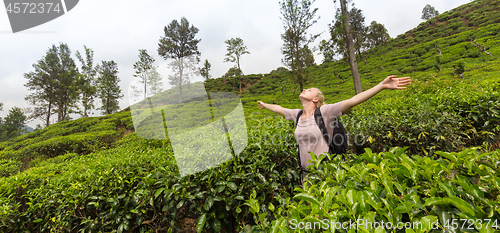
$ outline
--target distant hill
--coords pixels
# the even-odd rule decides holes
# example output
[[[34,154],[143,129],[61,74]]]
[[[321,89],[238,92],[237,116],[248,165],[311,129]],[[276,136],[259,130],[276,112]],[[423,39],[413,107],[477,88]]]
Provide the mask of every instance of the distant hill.
[[[31,127],[25,125],[22,129],[26,129],[28,133],[34,132],[34,129]]]

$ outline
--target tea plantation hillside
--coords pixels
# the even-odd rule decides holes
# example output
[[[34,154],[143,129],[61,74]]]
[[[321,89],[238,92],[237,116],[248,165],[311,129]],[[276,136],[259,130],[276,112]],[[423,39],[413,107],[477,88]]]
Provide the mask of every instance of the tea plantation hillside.
[[[404,91],[384,91],[368,101],[352,109],[340,118],[349,132],[349,153],[343,157],[330,156],[330,162],[319,162],[326,157],[321,154],[311,167],[306,185],[299,186],[293,123],[269,111],[257,109],[256,101],[278,104],[288,108],[301,108],[296,85],[287,81],[290,72],[279,68],[268,74],[244,75],[244,92],[240,96],[246,121],[248,144],[240,154],[215,167],[182,178],[171,139],[147,139],[139,137],[132,121],[133,107],[111,115],[57,123],[46,128],[0,143],[0,232],[312,232],[333,231],[331,223],[362,220],[366,222],[389,223],[395,227],[359,225],[359,232],[495,232],[500,224],[500,23],[499,0],[478,0],[439,15],[402,35],[364,53],[358,61],[364,91],[390,75],[411,76],[413,83]],[[345,60],[308,67],[309,86],[320,87],[329,103],[341,101],[354,95],[349,66]],[[239,85],[237,76],[206,81],[205,86],[208,91],[230,92],[237,93]],[[195,99],[181,108],[176,108],[175,113],[199,106]],[[211,120],[199,117],[196,124],[203,124]],[[343,228],[335,228],[336,232],[354,232]],[[399,224],[417,227],[395,229]],[[148,118],[147,112],[141,112],[144,120]],[[199,141],[211,147],[210,141]]]

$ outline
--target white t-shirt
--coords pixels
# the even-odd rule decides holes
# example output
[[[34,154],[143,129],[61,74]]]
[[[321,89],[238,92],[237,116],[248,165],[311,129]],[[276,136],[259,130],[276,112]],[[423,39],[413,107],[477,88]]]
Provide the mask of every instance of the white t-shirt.
[[[298,145],[299,145],[299,149],[301,162],[301,167],[306,168],[310,164],[311,156],[309,152],[313,152],[315,155],[319,155],[328,152],[329,148],[314,118],[314,113],[312,116],[304,120],[302,115],[299,120],[294,135]],[[332,135],[336,117],[343,115],[341,111],[341,102],[333,104],[327,104],[320,107],[320,111],[323,117],[328,134]],[[292,120],[296,123],[296,118],[301,109],[285,109],[284,113],[287,120]]]

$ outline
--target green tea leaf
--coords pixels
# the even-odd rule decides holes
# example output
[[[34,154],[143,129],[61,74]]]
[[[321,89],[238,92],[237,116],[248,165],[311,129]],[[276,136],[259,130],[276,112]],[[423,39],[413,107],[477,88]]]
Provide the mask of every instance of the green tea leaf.
[[[304,193],[300,193],[296,195],[293,197],[301,200],[304,200],[312,204],[319,205],[319,201],[315,198],[309,194]]]
[[[206,222],[206,215],[205,213],[201,215],[198,219],[196,225],[197,233],[199,233],[203,231],[204,226]]]
[[[204,208],[207,212],[212,206],[214,204],[214,200],[212,196],[211,196],[205,201]]]
[[[457,197],[450,197],[448,198],[452,204],[461,210],[468,213],[473,216],[475,216],[475,212],[473,208],[470,205],[470,204],[463,200]]]
[[[227,184],[229,188],[233,190],[234,191],[236,191],[238,187],[237,186],[234,182],[228,182]]]
[[[447,194],[449,197],[453,197],[456,196],[455,192],[454,192],[452,187],[447,184],[440,182],[439,183],[440,187],[445,190]]]
[[[440,205],[445,204],[450,204],[450,201],[448,199],[444,198],[437,197],[427,198],[424,204],[424,206]]]
[[[158,189],[155,193],[155,198],[157,198],[164,190],[164,188],[162,188]]]
[[[265,218],[266,218],[267,214],[268,213],[262,213],[260,214],[259,215],[259,220],[262,224],[263,223]]]
[[[457,162],[457,160],[456,156],[452,155],[451,153],[439,151],[436,151],[435,153],[441,156],[446,158],[451,161],[456,162]]]

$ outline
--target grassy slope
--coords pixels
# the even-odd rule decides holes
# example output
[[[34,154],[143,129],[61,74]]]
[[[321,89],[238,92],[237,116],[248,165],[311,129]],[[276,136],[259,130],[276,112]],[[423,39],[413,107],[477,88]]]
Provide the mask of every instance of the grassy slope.
[[[153,182],[155,172],[167,172],[174,175],[177,168],[171,165],[171,150],[168,142],[140,139],[133,133],[121,139],[127,130],[132,129],[130,112],[123,112],[99,118],[91,118],[59,123],[42,130],[19,137],[0,144],[0,170],[2,176],[11,176],[0,180],[0,190],[3,206],[1,210],[3,216],[15,215],[16,209],[34,203],[18,202],[10,202],[10,196],[21,190],[35,195],[40,185],[57,190],[69,190],[74,193],[89,187],[97,187],[82,195],[73,196],[75,202],[106,196],[101,189],[108,184],[116,185],[115,189],[106,189],[110,192],[132,192],[133,187],[124,185],[134,183],[139,175],[144,183]],[[367,114],[396,107],[406,109],[413,104],[404,100],[408,99],[423,98],[429,95],[452,99],[457,92],[446,95],[442,89],[453,87],[465,92],[476,91],[484,95],[484,91],[498,92],[498,86],[491,85],[498,82],[500,74],[500,40],[498,19],[499,1],[490,0],[474,2],[445,13],[420,25],[407,33],[363,54],[367,61],[359,63],[363,87],[366,89],[378,83],[382,78],[392,74],[410,76],[414,78],[414,91],[405,94],[394,92],[383,92],[368,102],[352,110],[353,116]],[[246,76],[247,90],[241,97],[249,125],[255,124],[256,120],[275,115],[265,111],[258,111],[255,104],[256,100],[279,104],[291,108],[300,107],[296,95],[291,91],[298,88],[289,82],[283,96],[279,89],[288,74],[280,74],[250,75]],[[341,61],[308,68],[310,76],[315,79],[308,85],[320,87],[325,94],[328,102],[332,103],[348,98],[354,94],[352,82],[349,78],[350,70],[346,62]],[[465,62],[465,80],[460,80],[454,75],[452,66],[460,61]],[[484,45],[495,57],[488,56],[470,44],[470,38],[476,38],[478,43]],[[434,68],[436,52],[436,46],[440,48],[442,55],[440,73]],[[428,104],[438,104],[439,100],[423,100],[417,104],[424,107]],[[218,82],[225,82],[220,80],[210,80],[207,86],[216,87]],[[334,71],[338,71],[341,77],[346,77],[344,82],[335,78]],[[237,85],[233,84],[234,88],[227,86],[219,90],[234,91]],[[63,224],[56,219],[52,221],[53,227]],[[51,201],[50,194],[44,193],[39,196],[45,195],[46,202]],[[25,171],[14,176],[20,169]],[[229,78],[226,83],[236,80]],[[471,94],[462,96],[469,99]],[[455,26],[463,21],[463,26]]]

